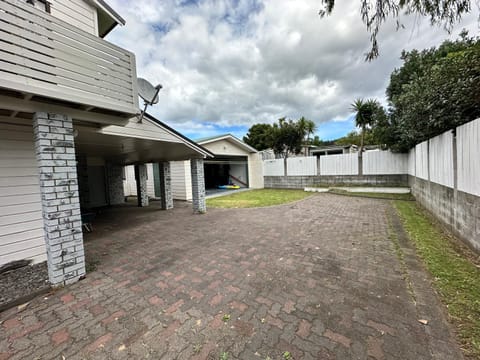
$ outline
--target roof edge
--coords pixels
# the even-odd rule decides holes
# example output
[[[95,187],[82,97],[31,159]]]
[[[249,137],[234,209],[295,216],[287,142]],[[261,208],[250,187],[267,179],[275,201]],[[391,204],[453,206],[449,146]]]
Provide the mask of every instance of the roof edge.
[[[161,121],[157,119],[148,113],[144,113],[144,117],[162,127],[169,132],[176,136],[180,138],[194,147],[194,148],[198,149],[198,152],[203,153],[205,157],[210,157],[212,158],[216,156],[210,151],[202,146],[198,143],[190,139],[174,129]]]
[[[202,140],[202,139],[198,140],[198,145],[203,145],[211,143],[217,141],[225,139],[230,139],[237,143],[240,146],[244,148],[248,151],[252,153],[257,153],[258,151],[235,136],[229,133],[228,134],[224,134]]]

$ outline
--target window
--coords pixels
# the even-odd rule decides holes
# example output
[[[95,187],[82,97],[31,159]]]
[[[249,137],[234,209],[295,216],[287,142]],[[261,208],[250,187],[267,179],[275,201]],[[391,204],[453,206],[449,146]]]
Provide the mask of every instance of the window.
[[[50,13],[51,8],[50,5],[51,5],[49,1],[45,0],[26,0],[27,3],[33,6],[38,9],[45,11],[45,12]]]

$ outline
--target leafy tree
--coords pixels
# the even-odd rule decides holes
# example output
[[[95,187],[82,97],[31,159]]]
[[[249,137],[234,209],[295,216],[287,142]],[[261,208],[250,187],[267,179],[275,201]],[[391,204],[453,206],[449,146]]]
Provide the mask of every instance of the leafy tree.
[[[251,126],[247,133],[243,138],[243,141],[257,150],[261,151],[272,147],[272,139],[273,129],[272,125],[268,124],[255,124]]]
[[[305,128],[298,122],[291,120],[287,120],[285,117],[278,120],[278,123],[273,124],[273,140],[272,147],[276,155],[286,158],[291,154],[298,154],[302,151],[302,146],[305,135]]]
[[[382,25],[390,17],[395,18],[397,23],[397,29],[403,27],[399,20],[401,12],[408,14],[416,14],[424,17],[428,17],[432,25],[439,25],[444,27],[444,29],[450,32],[454,24],[458,22],[463,16],[471,11],[471,0],[379,0],[375,1],[365,0],[360,0],[361,6],[360,14],[368,32],[370,32],[371,48],[366,55],[366,60],[372,60],[379,56],[379,48],[377,38],[379,32]],[[322,0],[323,9],[319,10],[319,16],[324,17],[331,14],[335,5],[335,0]]]
[[[389,117],[375,126],[375,131],[377,135],[386,146],[395,151],[406,151],[415,145],[425,140],[462,124],[480,117],[480,39],[468,38],[467,33],[462,33],[460,39],[454,42],[446,41],[437,48],[433,48],[420,51],[415,50],[402,53],[403,66],[392,73],[387,91],[387,96],[390,108]]]
[[[339,145],[343,146],[348,145],[355,145],[360,146],[361,144],[361,140],[362,136],[360,132],[354,130],[349,133],[345,136],[334,140],[334,145]],[[374,137],[372,129],[366,129],[364,137],[364,145],[377,145],[377,143]]]

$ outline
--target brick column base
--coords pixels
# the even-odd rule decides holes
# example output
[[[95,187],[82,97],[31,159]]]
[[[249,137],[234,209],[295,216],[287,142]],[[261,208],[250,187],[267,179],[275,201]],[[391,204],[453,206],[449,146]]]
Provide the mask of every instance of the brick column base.
[[[206,213],[205,191],[204,168],[203,159],[191,159],[191,167],[192,189],[192,193],[193,209],[194,213]]]
[[[173,198],[171,180],[171,173],[170,162],[164,162],[159,164],[159,176],[160,180],[161,202],[161,208],[165,210],[173,209]]]
[[[40,187],[48,265],[49,280],[52,285],[59,286],[75,282],[85,275],[85,261],[81,217],[74,144],[72,119],[65,115],[46,113],[34,113],[33,122],[36,154],[40,177]]]
[[[144,207],[149,205],[149,200],[147,190],[147,168],[146,164],[135,165],[135,176],[137,191],[138,207]]]

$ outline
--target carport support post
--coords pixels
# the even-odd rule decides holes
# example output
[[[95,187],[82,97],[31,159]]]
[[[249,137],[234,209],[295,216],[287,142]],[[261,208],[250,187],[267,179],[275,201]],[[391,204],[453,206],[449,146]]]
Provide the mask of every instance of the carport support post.
[[[72,119],[66,115],[38,112],[33,116],[33,123],[36,155],[40,179],[40,188],[44,229],[44,236],[46,245],[49,280],[53,286],[61,286],[75,282],[85,275],[85,262],[80,205],[77,177]]]
[[[173,209],[173,200],[171,180],[171,173],[170,162],[161,162],[158,167],[159,171],[160,188],[161,196],[161,208],[165,210]]]
[[[137,194],[137,202],[139,207],[145,207],[149,205],[149,200],[147,190],[147,168],[146,164],[139,164],[134,166],[136,184]]]
[[[193,209],[194,213],[206,213],[205,191],[204,168],[203,159],[191,159],[191,169],[192,189],[192,193]]]

